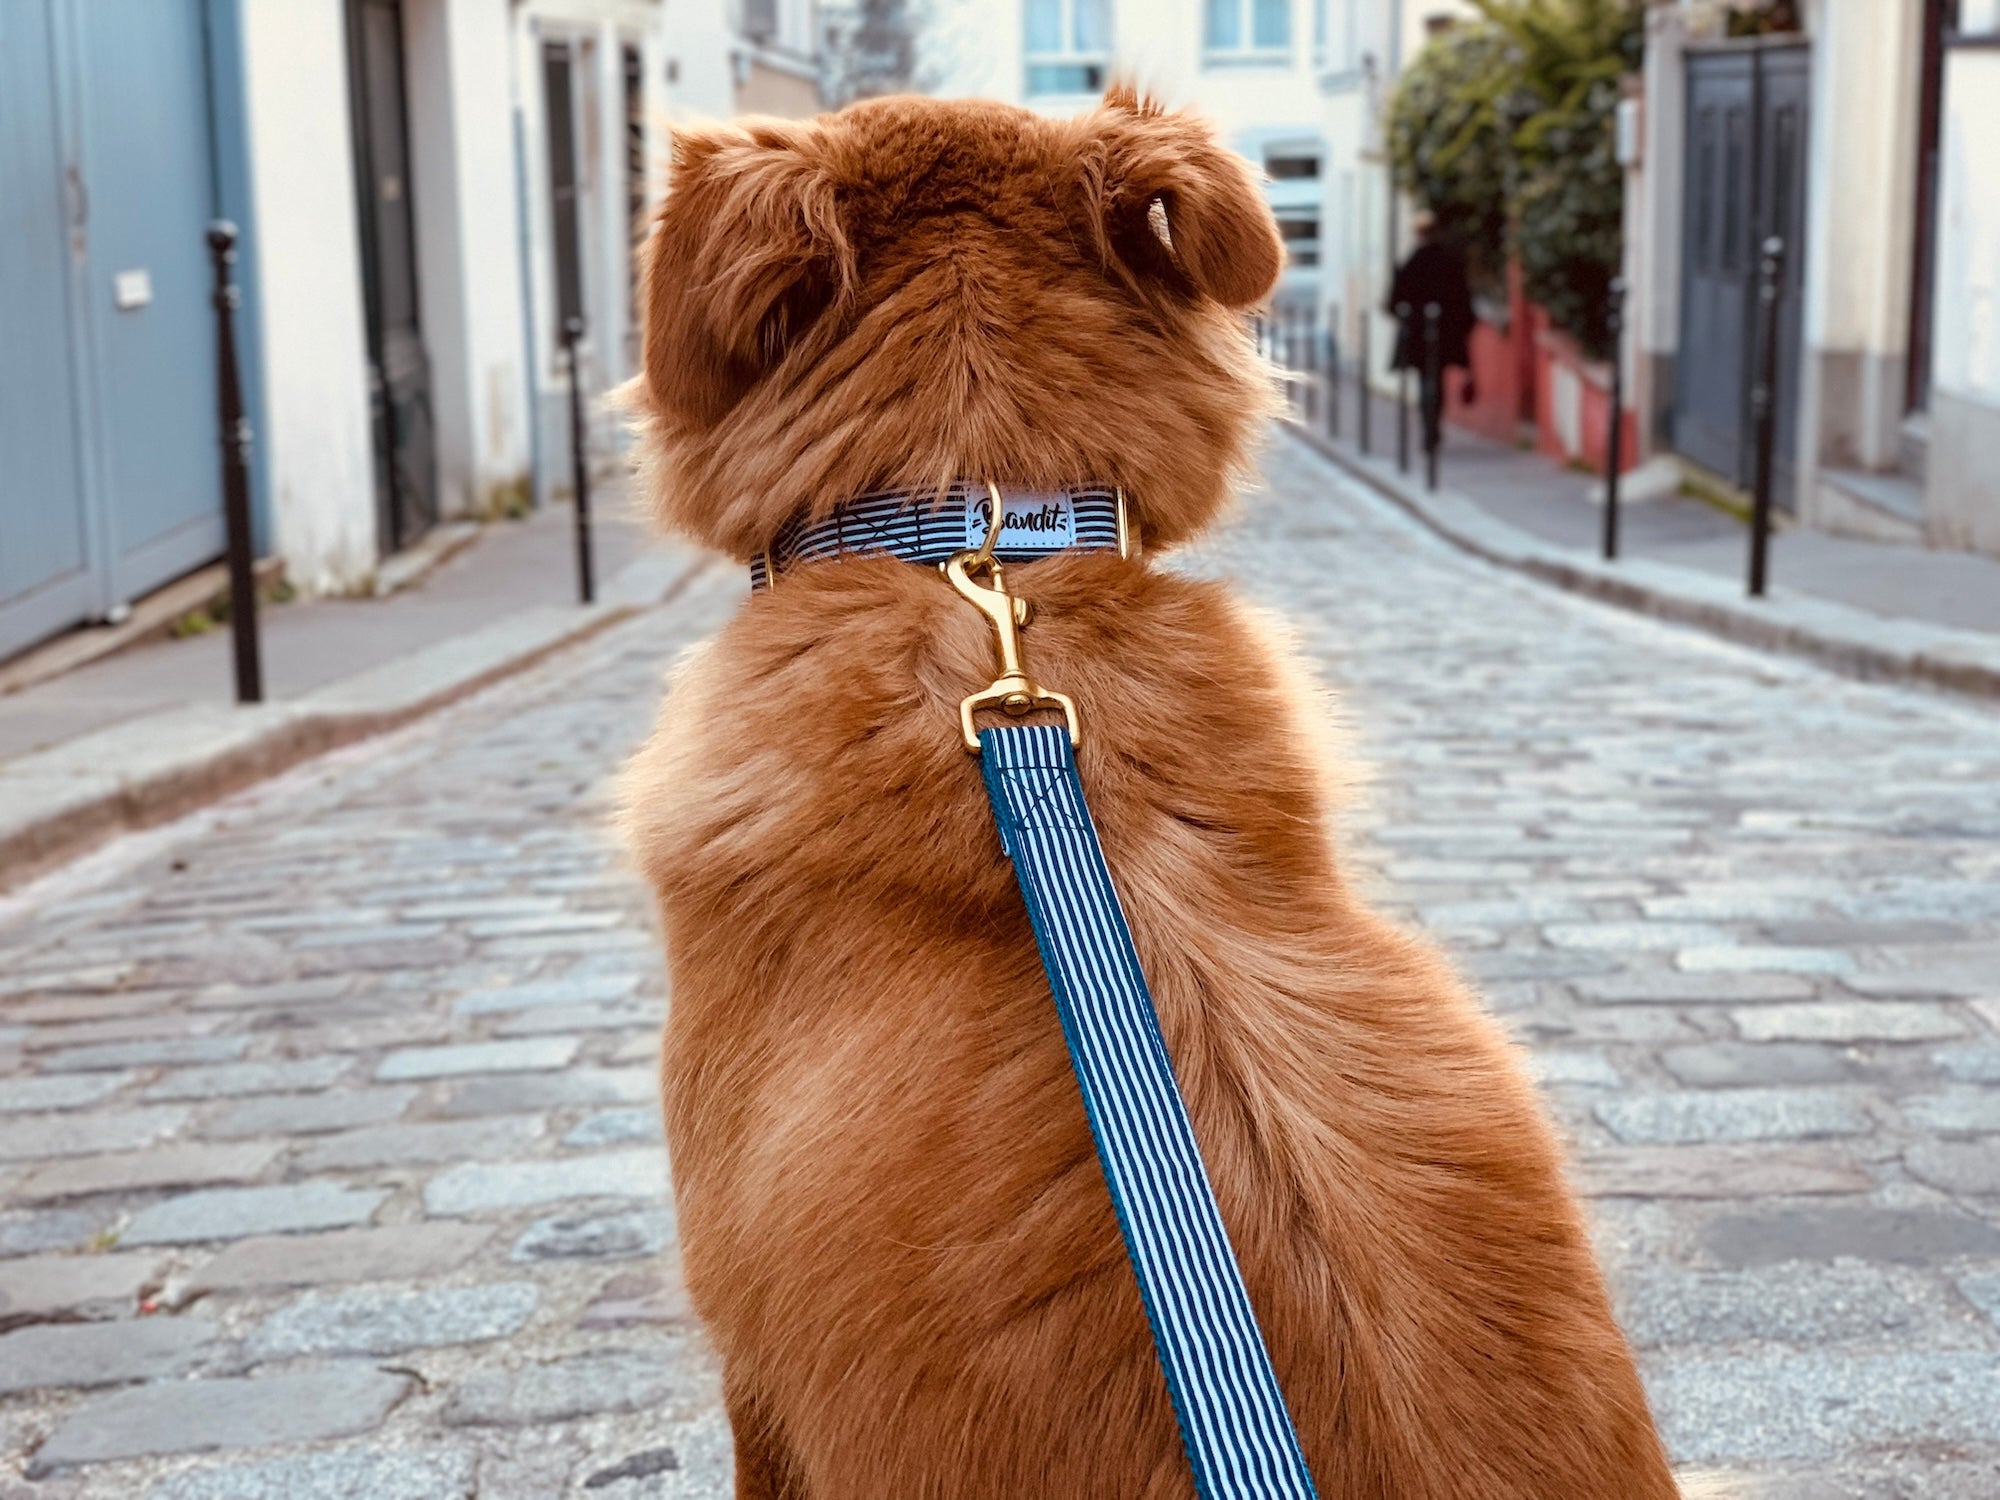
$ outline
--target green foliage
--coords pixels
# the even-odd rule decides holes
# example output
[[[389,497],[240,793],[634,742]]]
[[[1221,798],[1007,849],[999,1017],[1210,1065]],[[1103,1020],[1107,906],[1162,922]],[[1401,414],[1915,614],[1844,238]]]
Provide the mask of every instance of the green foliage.
[[[1518,56],[1505,32],[1489,23],[1455,27],[1427,46],[1404,71],[1388,110],[1387,141],[1399,184],[1437,219],[1441,232],[1462,250],[1475,280],[1491,288],[1500,283],[1508,253],[1508,224],[1514,174],[1504,104],[1518,68]]]
[[[1621,77],[1638,66],[1644,44],[1640,0],[1474,0],[1484,18],[1435,39],[1404,74],[1390,112],[1389,138],[1400,184],[1436,215],[1492,275],[1497,225],[1507,226],[1506,246],[1521,265],[1527,294],[1547,310],[1553,323],[1597,356],[1606,352],[1607,287],[1621,263],[1623,173],[1615,155],[1615,115]]]

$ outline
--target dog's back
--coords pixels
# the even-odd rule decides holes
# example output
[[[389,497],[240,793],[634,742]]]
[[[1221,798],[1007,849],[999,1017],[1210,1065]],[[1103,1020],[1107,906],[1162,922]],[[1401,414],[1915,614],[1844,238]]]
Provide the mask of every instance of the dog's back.
[[[991,633],[934,573],[866,558],[790,572],[682,669],[661,727],[628,778],[628,830],[662,903],[675,982],[664,1075],[687,1281],[725,1361],[741,1496],[819,1500],[1187,1497],[1193,1489],[1021,901],[955,726],[957,699],[992,675]],[[1037,675],[1082,703],[1081,769],[1211,1175],[1315,1477],[1328,1497],[1666,1497],[1674,1488],[1545,1125],[1508,1048],[1434,954],[1362,910],[1339,878],[1309,695],[1227,591],[1111,555],[1069,554],[1008,571],[1037,609],[1028,637]],[[1187,538],[1219,508],[1268,400],[1235,314],[1276,279],[1279,242],[1249,174],[1193,123],[1121,97],[1076,123],[986,106],[885,101],[816,123],[685,141],[653,251],[645,391],[661,510],[668,522],[746,558],[786,520],[874,486],[969,475],[1030,484],[1119,483],[1153,546]]]

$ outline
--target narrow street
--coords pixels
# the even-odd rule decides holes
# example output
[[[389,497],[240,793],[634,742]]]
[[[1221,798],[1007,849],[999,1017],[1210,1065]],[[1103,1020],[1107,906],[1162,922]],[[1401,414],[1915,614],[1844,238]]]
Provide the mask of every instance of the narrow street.
[[[326,757],[168,828],[128,837],[0,902],[0,1500],[425,1500],[727,1496],[729,1447],[715,1380],[677,1285],[651,1063],[665,992],[646,900],[603,831],[608,778],[647,728],[667,663],[734,609],[741,581],[714,567],[672,602],[406,731]],[[1587,604],[1464,558],[1281,434],[1240,523],[1194,559],[1293,619],[1372,771],[1344,832],[1348,854],[1385,906],[1436,931],[1529,1047],[1563,1129],[1670,1447],[1687,1465],[1771,1477],[1758,1497],[1992,1497],[2000,1476],[2000,717],[1946,699],[1840,679]]]

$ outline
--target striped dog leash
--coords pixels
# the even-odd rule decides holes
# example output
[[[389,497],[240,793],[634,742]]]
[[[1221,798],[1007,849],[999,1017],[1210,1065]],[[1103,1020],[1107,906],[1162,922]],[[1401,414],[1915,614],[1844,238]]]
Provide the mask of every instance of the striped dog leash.
[[[776,572],[793,560],[877,551],[941,565],[952,586],[994,624],[1002,675],[962,702],[960,727],[967,749],[980,756],[983,779],[1035,933],[1099,1157],[1201,1500],[1313,1500],[1315,1490],[1225,1229],[1087,803],[1074,755],[1081,728],[1074,701],[1033,681],[1022,662],[1019,634],[1026,610],[1004,587],[1003,562],[1083,545],[1130,554],[1132,539],[1120,491],[1082,488],[1052,495],[1002,491],[990,485],[954,485],[962,539],[953,551],[931,556],[943,527],[893,522],[868,528],[866,545],[850,549],[853,521],[800,528],[784,559],[767,553],[756,586],[769,587]],[[974,714],[987,708],[1018,716],[1038,707],[1060,709],[1067,723],[978,729]],[[1065,510],[1071,518],[1022,527],[1015,519]],[[1098,507],[1107,499],[1114,509],[1108,527]]]

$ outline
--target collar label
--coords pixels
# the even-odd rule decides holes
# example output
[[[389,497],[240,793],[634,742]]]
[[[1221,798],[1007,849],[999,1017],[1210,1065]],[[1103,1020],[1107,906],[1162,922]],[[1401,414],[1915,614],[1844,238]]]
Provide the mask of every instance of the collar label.
[[[1043,491],[1002,487],[1002,526],[998,547],[1012,551],[1055,552],[1074,546],[1078,537],[1074,501],[1067,490]],[[990,501],[982,486],[968,492],[965,503],[966,547],[975,549],[984,543],[989,519]]]

